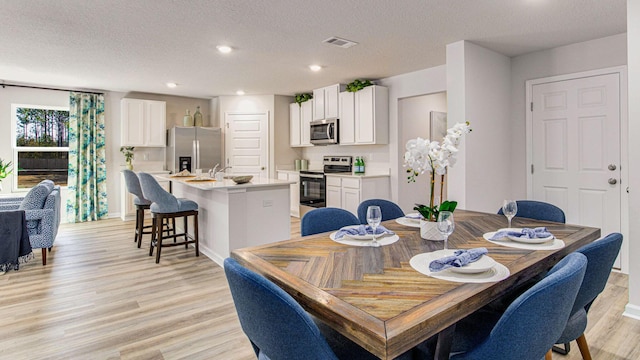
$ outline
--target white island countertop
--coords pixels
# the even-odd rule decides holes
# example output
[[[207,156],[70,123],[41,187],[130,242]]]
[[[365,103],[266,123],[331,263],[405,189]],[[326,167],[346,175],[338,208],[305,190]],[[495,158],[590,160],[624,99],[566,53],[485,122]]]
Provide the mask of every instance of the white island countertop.
[[[269,187],[294,184],[296,182],[293,181],[265,178],[258,178],[254,177],[250,182],[242,184],[237,184],[230,179],[225,179],[221,181],[217,181],[214,179],[208,179],[207,175],[202,176],[208,180],[206,181],[193,181],[196,177],[182,177],[167,175],[156,175],[157,178],[181,183],[191,187],[203,190],[217,190],[240,189],[246,188]]]

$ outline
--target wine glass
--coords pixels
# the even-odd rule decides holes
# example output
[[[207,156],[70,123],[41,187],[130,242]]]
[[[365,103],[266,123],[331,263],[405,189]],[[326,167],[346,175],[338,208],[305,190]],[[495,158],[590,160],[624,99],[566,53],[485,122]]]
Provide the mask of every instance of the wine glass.
[[[503,214],[507,217],[508,221],[508,228],[511,228],[511,221],[513,217],[517,214],[517,205],[516,201],[512,200],[504,200],[502,208],[503,212]]]
[[[371,246],[377,247],[381,245],[376,241],[376,232],[377,228],[381,222],[382,218],[381,210],[379,206],[368,206],[367,211],[367,222],[373,231],[373,236]]]
[[[444,248],[446,251],[447,247],[448,237],[452,234],[455,228],[455,223],[454,219],[453,212],[447,211],[440,211],[438,215],[437,222],[437,228],[439,232],[443,235],[444,239]]]

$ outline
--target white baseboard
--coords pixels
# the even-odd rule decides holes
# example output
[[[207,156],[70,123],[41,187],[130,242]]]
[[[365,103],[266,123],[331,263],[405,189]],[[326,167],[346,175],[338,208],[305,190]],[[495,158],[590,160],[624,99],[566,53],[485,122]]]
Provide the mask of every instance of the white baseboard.
[[[224,267],[224,258],[215,253],[209,249],[203,246],[201,241],[199,248],[201,254],[203,254],[209,258],[221,267]]]
[[[625,311],[623,312],[623,316],[631,318],[638,320],[640,320],[640,306],[635,305],[628,303],[625,307]]]

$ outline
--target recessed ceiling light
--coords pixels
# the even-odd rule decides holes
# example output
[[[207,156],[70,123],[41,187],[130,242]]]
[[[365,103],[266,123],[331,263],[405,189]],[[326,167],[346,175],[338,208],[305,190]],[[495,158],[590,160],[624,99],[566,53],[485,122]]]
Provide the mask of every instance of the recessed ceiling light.
[[[219,52],[226,54],[231,52],[232,50],[233,49],[229,46],[225,45],[219,45],[215,48],[217,48]]]
[[[240,90],[236,91],[236,94],[242,96],[240,95],[245,95],[245,92],[243,90]]]
[[[314,64],[313,65],[309,65],[309,69],[315,72],[317,72],[321,70],[322,68],[322,66]]]
[[[167,84],[166,82],[166,86],[170,88],[175,88],[177,87],[177,83],[172,82],[168,82]]]

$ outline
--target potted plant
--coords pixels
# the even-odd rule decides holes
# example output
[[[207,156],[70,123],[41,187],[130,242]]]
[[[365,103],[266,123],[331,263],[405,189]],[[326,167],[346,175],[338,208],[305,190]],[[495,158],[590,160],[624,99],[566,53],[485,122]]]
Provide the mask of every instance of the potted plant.
[[[133,170],[132,160],[134,159],[134,147],[130,146],[123,146],[120,148],[120,152],[124,155],[128,170]]]
[[[417,204],[413,209],[419,211],[422,216],[421,223],[421,236],[426,239],[439,240],[444,239],[436,229],[436,219],[440,211],[454,211],[457,205],[456,201],[442,201],[444,185],[444,178],[448,167],[455,164],[457,149],[462,136],[471,131],[469,122],[455,124],[452,128],[447,130],[447,134],[441,143],[420,138],[412,139],[407,142],[403,165],[407,167],[408,182],[415,182],[416,177],[426,172],[430,173],[430,198],[429,205]],[[440,195],[441,204],[435,204],[435,178],[436,174],[441,176]]]
[[[296,94],[295,96],[295,100],[301,108],[301,104],[313,98],[313,94],[309,93],[302,93],[300,94]]]
[[[6,163],[5,163],[3,159],[0,159],[0,192],[2,189],[2,180],[4,180],[7,176],[11,174],[13,170],[11,166],[12,162],[10,161]]]
[[[374,84],[369,80],[361,80],[357,79],[352,82],[346,85],[346,91],[351,92],[356,92],[366,87],[371,86]]]

